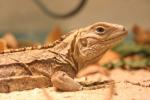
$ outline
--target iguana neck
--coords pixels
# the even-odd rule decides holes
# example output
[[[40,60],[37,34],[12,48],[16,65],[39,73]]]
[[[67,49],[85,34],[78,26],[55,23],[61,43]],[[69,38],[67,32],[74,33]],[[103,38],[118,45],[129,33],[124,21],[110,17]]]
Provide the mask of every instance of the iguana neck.
[[[78,35],[79,31],[78,30],[74,31],[62,41],[60,41],[62,42],[58,44],[52,48],[49,49],[65,56],[66,59],[69,60],[69,64],[70,62],[72,66],[75,71],[78,72],[78,67],[77,60],[76,62],[73,56],[74,48],[74,44],[76,40],[76,36]]]
[[[71,49],[71,45],[73,40],[74,40],[76,35],[77,35],[77,32],[73,32],[68,36],[66,37],[68,38],[66,38],[58,44],[52,48],[51,49],[57,52],[64,54],[68,53],[68,50]]]

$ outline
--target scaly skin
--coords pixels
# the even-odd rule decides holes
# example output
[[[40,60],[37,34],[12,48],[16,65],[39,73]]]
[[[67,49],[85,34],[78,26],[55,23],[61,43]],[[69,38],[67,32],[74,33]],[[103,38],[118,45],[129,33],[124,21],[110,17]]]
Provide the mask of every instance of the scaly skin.
[[[70,35],[65,38],[54,46],[48,46],[47,48],[41,47],[35,49],[31,48],[31,49],[26,48],[21,50],[11,50],[10,52],[6,53],[0,54],[0,92],[7,92],[19,90],[23,90],[36,88],[40,88],[52,86],[60,90],[67,91],[77,91],[82,89],[83,88],[80,84],[73,80],[74,76],[75,77],[79,70],[80,70],[88,65],[96,62],[103,56],[105,52],[109,49],[117,42],[127,34],[127,32],[123,26],[115,24],[112,24],[104,22],[99,22],[94,24],[87,27],[76,30],[71,32]]]

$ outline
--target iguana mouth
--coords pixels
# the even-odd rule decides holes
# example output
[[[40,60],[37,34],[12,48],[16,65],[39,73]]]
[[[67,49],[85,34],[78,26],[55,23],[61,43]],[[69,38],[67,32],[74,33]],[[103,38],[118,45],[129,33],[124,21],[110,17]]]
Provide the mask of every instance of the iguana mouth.
[[[86,38],[91,38],[96,40],[98,41],[89,46],[91,47],[97,44],[113,44],[114,42],[118,42],[127,35],[128,32],[125,30],[126,31],[119,32],[119,34],[115,36],[111,37],[107,39],[101,40],[99,38],[95,37],[88,37]],[[116,32],[116,34],[117,34],[117,33]]]
[[[108,39],[106,41],[112,40],[118,38],[123,37],[127,35],[127,31],[122,31],[124,32],[119,32],[119,34]]]
[[[115,43],[120,41],[121,40],[127,35],[127,31],[122,31],[124,32],[119,33],[119,35],[114,36],[100,43],[103,44],[115,44]]]
[[[113,44],[114,44],[118,43],[121,39],[127,35],[127,31],[122,31],[124,32],[119,33],[119,35],[113,37],[104,41],[100,41],[99,40],[100,44],[104,44],[106,47],[107,49],[101,52],[100,54],[93,58],[92,59],[97,59],[98,58],[102,56],[102,54],[103,54],[110,48],[107,48],[109,46]],[[95,46],[97,44],[93,44],[91,47]],[[90,60],[88,60],[89,63],[91,61],[91,58]],[[107,46],[107,44],[108,44],[108,45]]]

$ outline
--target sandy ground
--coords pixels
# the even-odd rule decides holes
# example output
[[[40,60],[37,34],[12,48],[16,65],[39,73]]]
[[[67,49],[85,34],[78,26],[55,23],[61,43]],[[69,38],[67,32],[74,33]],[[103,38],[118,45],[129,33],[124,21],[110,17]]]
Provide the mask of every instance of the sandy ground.
[[[116,69],[111,71],[111,78],[115,80],[115,85],[113,88],[111,87],[102,88],[94,90],[88,90],[73,92],[56,92],[53,88],[37,89],[23,91],[19,91],[8,93],[0,93],[0,100],[111,100],[150,100],[150,71],[146,70],[127,71],[118,69]],[[95,76],[96,78],[98,74],[95,74]]]

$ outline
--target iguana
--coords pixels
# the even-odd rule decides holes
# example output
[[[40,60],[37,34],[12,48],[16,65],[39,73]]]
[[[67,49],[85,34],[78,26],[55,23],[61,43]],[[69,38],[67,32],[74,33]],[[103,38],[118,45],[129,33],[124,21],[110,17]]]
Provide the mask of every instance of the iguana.
[[[77,75],[78,71],[90,64],[97,62],[104,54],[107,50],[111,48],[114,44],[124,37],[127,33],[126,29],[121,25],[108,23],[106,22],[99,22],[94,24],[93,24],[84,28],[78,29],[70,32],[70,34],[55,42],[51,45],[46,46],[30,47],[18,49],[9,50],[1,53],[0,56],[0,92],[7,92],[19,90],[24,90],[36,88],[41,88],[46,87],[53,86],[57,89],[64,91],[75,91],[82,90],[82,85],[72,79]]]

